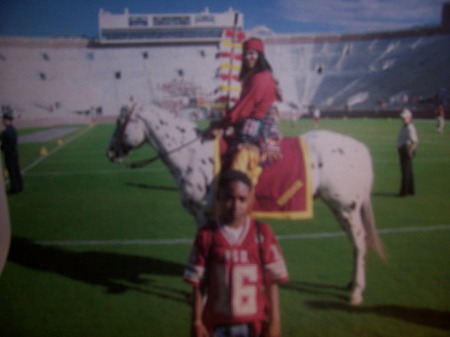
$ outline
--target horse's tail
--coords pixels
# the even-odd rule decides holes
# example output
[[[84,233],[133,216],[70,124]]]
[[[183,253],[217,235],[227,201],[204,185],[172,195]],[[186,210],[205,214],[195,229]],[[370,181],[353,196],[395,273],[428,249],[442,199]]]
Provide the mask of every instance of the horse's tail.
[[[361,214],[363,225],[365,229],[366,233],[366,239],[369,246],[371,248],[375,251],[383,262],[387,263],[387,258],[385,253],[383,244],[378,234],[375,223],[375,219],[373,211],[371,199],[370,194],[364,202],[361,209]]]

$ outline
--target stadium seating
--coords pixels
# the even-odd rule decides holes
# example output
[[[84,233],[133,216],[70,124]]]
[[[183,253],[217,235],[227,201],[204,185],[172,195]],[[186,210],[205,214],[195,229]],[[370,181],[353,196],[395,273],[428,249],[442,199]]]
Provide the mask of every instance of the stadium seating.
[[[0,38],[0,104],[11,106],[22,119],[52,118],[66,116],[91,117],[95,115],[117,115],[119,106],[131,98],[144,102],[178,99],[184,104],[193,98],[200,97],[212,99],[219,82],[216,75],[219,64],[217,58],[218,46],[213,44],[195,45],[105,47],[91,41],[80,39],[46,39]],[[267,41],[267,57],[273,66],[275,77],[280,81],[286,100],[300,106],[319,106],[323,109],[333,110],[346,109],[373,109],[383,102],[394,108],[406,101],[411,102],[412,97],[431,98],[450,83],[450,35],[437,32],[430,33],[426,30],[422,33],[413,31],[403,34],[362,34],[352,38],[345,36],[335,38],[286,43],[275,37]],[[188,94],[196,97],[174,97],[174,86],[189,87]]]

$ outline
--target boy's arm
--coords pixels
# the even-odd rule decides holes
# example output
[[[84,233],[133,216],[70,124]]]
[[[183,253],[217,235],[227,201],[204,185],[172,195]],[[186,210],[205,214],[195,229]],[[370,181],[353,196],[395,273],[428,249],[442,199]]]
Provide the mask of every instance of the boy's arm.
[[[270,304],[268,322],[268,328],[264,337],[281,337],[281,319],[280,315],[279,298],[278,285],[279,284],[275,283],[270,284],[268,289],[269,303]]]
[[[194,332],[194,337],[208,337],[210,336],[202,320],[203,306],[203,295],[201,290],[199,287],[193,286],[193,300],[192,309],[193,315],[192,328]]]

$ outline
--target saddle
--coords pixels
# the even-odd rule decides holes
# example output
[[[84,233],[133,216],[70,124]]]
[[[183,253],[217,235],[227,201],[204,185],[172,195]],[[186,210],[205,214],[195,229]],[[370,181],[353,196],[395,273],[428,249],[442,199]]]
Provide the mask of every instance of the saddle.
[[[293,137],[283,139],[280,144],[281,156],[277,156],[277,160],[270,161],[266,160],[261,164],[263,168],[255,188],[255,200],[252,214],[255,218],[276,219],[309,219],[313,217],[313,204],[311,187],[310,166],[308,153],[306,145],[302,137]],[[230,159],[229,143],[223,137],[217,137],[215,141],[215,175],[218,176],[221,169],[225,168],[229,165]]]

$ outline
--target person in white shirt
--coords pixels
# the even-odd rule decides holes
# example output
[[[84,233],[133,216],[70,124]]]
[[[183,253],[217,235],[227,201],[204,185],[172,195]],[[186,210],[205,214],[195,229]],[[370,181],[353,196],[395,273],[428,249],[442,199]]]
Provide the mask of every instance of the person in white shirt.
[[[313,119],[315,128],[317,128],[319,124],[320,118],[321,113],[319,108],[317,107],[316,107],[313,112]]]
[[[417,131],[412,121],[412,112],[408,109],[404,109],[400,115],[403,123],[397,138],[397,147],[399,155],[401,172],[401,184],[399,196],[403,197],[409,195],[414,195],[415,193],[414,177],[413,172],[413,160],[418,142],[418,136]]]
[[[443,104],[439,104],[436,108],[436,118],[437,122],[436,127],[437,132],[442,133],[444,132],[445,120],[445,109]]]

